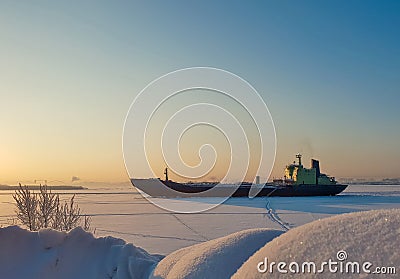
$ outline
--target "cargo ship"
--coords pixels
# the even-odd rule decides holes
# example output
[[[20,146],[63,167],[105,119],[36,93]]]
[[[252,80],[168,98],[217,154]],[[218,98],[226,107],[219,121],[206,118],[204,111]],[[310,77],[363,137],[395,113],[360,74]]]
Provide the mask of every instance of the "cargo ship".
[[[301,163],[302,154],[297,154],[298,163],[294,162],[286,166],[284,173],[284,177],[280,179],[275,179],[271,182],[263,184],[259,184],[259,177],[257,177],[255,183],[248,182],[244,182],[233,184],[222,184],[218,182],[193,182],[181,183],[173,181],[168,178],[168,168],[165,169],[165,179],[156,178],[146,179],[137,179],[131,178],[132,184],[140,191],[152,197],[165,197],[169,198],[182,197],[225,197],[229,196],[236,197],[248,197],[251,192],[250,190],[253,186],[257,191],[256,197],[275,196],[287,197],[302,196],[331,196],[336,195],[345,190],[348,185],[338,183],[335,178],[327,175],[320,172],[319,160],[311,159],[311,168],[305,168]]]

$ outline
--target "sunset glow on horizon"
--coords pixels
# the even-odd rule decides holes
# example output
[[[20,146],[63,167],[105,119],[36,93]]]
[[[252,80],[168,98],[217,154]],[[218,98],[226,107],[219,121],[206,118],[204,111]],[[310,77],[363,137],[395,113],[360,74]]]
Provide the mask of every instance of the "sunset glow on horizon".
[[[7,1],[0,4],[1,63],[0,68],[0,184],[34,183],[36,179],[62,184],[93,182],[130,182],[123,160],[122,137],[125,118],[131,103],[143,88],[158,77],[178,69],[196,66],[208,66],[227,70],[242,77],[256,89],[268,106],[276,129],[277,149],[275,164],[270,179],[283,176],[284,167],[295,160],[295,154],[302,153],[304,165],[308,166],[311,158],[320,159],[322,171],[338,178],[400,178],[399,80],[400,60],[400,2],[388,1],[385,5],[372,1],[329,2],[251,3],[181,3],[175,7],[163,1],[137,4],[131,3],[98,2],[95,6],[90,3],[17,2]],[[193,166],[199,163],[198,149],[210,139],[221,148],[215,170],[203,179],[219,180],[228,167],[229,145],[219,131],[197,127],[182,137],[182,152],[185,162]],[[232,103],[209,93],[192,92],[187,95],[200,102],[207,100],[226,106],[246,119],[243,112]],[[158,149],[150,150],[152,162],[162,178],[165,164]],[[163,118],[173,112],[166,109],[156,116],[152,128],[162,124]],[[188,101],[170,99],[174,109],[179,109]],[[255,158],[259,149],[256,139],[250,143]],[[180,179],[172,173],[170,179]],[[257,174],[252,168],[250,177]]]

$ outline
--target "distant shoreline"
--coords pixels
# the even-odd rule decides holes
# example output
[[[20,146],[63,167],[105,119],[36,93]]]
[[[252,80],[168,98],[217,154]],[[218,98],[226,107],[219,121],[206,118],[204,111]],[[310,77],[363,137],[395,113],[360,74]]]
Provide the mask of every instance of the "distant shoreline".
[[[349,185],[357,185],[374,186],[400,186],[400,183],[398,182],[392,182],[390,183],[386,182],[379,181],[375,182],[343,182],[346,183]]]
[[[82,186],[63,185],[57,185],[59,186],[54,185],[52,186],[47,186],[48,189],[53,190],[82,190],[89,189]],[[15,190],[19,189],[19,186],[5,185],[0,185],[0,191],[3,190]],[[26,185],[26,187],[30,190],[39,190],[41,186],[37,185]]]

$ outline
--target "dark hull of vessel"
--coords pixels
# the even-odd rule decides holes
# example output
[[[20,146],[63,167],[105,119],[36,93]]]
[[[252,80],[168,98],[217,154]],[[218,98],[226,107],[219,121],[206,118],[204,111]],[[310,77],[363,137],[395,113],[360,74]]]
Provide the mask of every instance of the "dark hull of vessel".
[[[171,181],[166,181],[155,179],[132,179],[132,184],[141,191],[152,197],[166,197],[170,198],[181,197],[225,197],[229,196],[236,197],[248,197],[251,186],[248,184],[242,185],[235,190],[231,187],[235,185],[220,185],[212,191],[207,191],[213,188],[217,184],[199,184],[179,183]],[[345,190],[347,185],[342,184],[322,185],[312,184],[290,185],[282,186],[283,185],[265,184],[261,189],[257,195],[257,197],[273,196],[285,197],[308,196],[333,196],[338,194]],[[168,187],[163,187],[164,185]]]

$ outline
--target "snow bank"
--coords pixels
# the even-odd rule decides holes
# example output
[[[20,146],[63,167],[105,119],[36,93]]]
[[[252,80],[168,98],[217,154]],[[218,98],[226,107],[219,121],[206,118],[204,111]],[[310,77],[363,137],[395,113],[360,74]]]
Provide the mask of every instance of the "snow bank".
[[[0,228],[0,278],[15,278],[22,279],[26,278],[33,279],[38,278],[42,279],[51,278],[73,278],[77,279],[82,278],[147,278],[153,266],[160,260],[161,256],[149,254],[142,249],[126,243],[122,240],[110,237],[96,238],[91,234],[79,228],[74,229],[67,233],[48,229],[37,232],[31,232],[16,226]]]
[[[291,276],[297,278],[344,278],[364,278],[368,275],[374,278],[398,278],[400,259],[400,209],[381,210],[344,214],[312,222],[291,230],[268,243],[251,257],[243,265],[232,278],[279,278]],[[352,269],[348,264],[349,274],[340,272],[340,262],[343,268],[346,273],[346,264],[350,262],[357,262],[361,265],[365,262],[369,262],[373,265],[368,269],[372,272],[376,271],[376,267],[396,267],[397,275],[374,275],[365,273],[361,269],[360,274],[351,273]],[[330,272],[327,265],[321,274],[301,273],[301,263],[314,261],[319,270],[322,262],[330,259],[339,263],[337,272]],[[275,265],[272,275],[268,270],[264,273],[258,272],[257,265],[261,262],[265,262],[266,257],[269,265],[272,261],[277,263],[281,261],[286,263],[287,274],[280,273]],[[288,265],[293,262],[300,264],[300,271],[297,275],[290,271]],[[266,264],[260,264],[260,270],[264,271]],[[296,267],[293,263],[292,270],[296,271]]]
[[[309,223],[286,232],[269,229],[253,229],[243,231],[178,250],[165,257],[150,254],[142,249],[126,243],[122,240],[110,237],[98,238],[78,228],[67,233],[50,230],[42,230],[38,232],[30,232],[15,226],[0,229],[0,278],[36,279],[59,278],[89,279],[94,278],[151,278],[155,279],[188,278],[230,278],[233,274],[233,278],[284,278],[292,276],[296,278],[365,278],[367,274],[361,268],[366,261],[372,264],[367,269],[373,273],[377,267],[396,267],[397,276],[400,271],[400,209],[392,209],[343,214]],[[317,273],[321,268],[322,262],[336,262],[337,272],[331,272],[325,264],[322,274],[314,274],[312,270],[307,272],[301,272],[303,262],[315,263]],[[346,272],[346,263],[359,263],[360,274]],[[279,261],[287,264],[280,269],[289,272],[282,275],[277,267]],[[397,278],[396,275],[377,275],[371,278]],[[272,274],[269,269],[271,262],[276,262]],[[296,272],[296,265],[288,266],[295,262],[300,268]],[[353,265],[347,268],[353,270]]]
[[[156,267],[151,277],[152,278],[228,278],[237,271],[238,268],[255,252],[274,238],[283,233],[283,231],[268,229],[252,229],[239,232],[220,238],[212,240],[175,251],[163,259]]]

